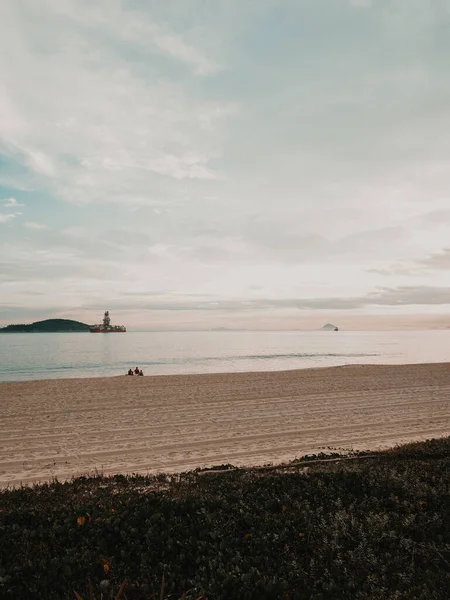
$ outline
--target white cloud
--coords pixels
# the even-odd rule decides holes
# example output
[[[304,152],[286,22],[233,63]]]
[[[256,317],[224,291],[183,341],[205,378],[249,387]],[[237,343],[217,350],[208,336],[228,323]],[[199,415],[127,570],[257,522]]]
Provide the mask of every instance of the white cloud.
[[[198,50],[184,42],[181,37],[163,31],[160,27],[153,25],[149,30],[153,42],[161,51],[174,58],[178,59],[193,69],[196,74],[203,75],[211,74],[219,70],[219,66],[209,59],[201,54]]]
[[[39,151],[34,150],[25,148],[23,153],[27,155],[29,164],[33,171],[39,174],[50,176],[50,177],[54,175],[56,170],[55,166],[51,158],[43,153]]]
[[[0,223],[7,223],[14,219],[14,218],[18,215],[14,213],[4,214],[0,213]]]
[[[25,228],[36,230],[43,230],[47,229],[47,226],[41,223],[29,221],[23,224]]]
[[[140,47],[147,51],[154,49],[183,64],[192,69],[194,73],[201,75],[207,75],[215,72],[220,69],[219,65],[198,48],[185,41],[182,33],[178,33],[157,23],[151,16],[151,11],[140,10],[136,7],[132,10],[124,10],[122,3],[116,0],[99,0],[94,3],[84,0],[80,2],[72,0],[44,0],[47,10],[65,16],[82,27],[92,29],[97,36],[110,35],[132,46]]]
[[[3,206],[7,208],[15,208],[24,206],[25,205],[20,203],[13,197],[9,197],[4,203],[3,201]]]
[[[61,231],[62,235],[66,238],[73,238],[79,240],[89,237],[90,233],[89,229],[85,227],[80,227],[74,226],[65,228]]]
[[[159,74],[153,63],[159,52],[201,74],[211,74],[218,68],[202,51],[185,42],[182,35],[165,28],[153,20],[149,11],[126,10],[115,0],[95,3],[47,0],[37,8],[34,3],[25,0],[15,3],[7,3],[0,9],[4,30],[2,42],[15,57],[15,68],[11,70],[6,51],[0,54],[0,67],[5,75],[5,89],[0,96],[0,139],[7,157],[29,167],[36,177],[40,187],[68,201],[83,204],[102,202],[125,203],[153,203],[149,189],[167,180],[213,180],[219,175],[209,162],[221,154],[221,123],[237,110],[236,103],[206,101],[188,93],[186,88]],[[34,73],[40,84],[27,89],[28,73]]]

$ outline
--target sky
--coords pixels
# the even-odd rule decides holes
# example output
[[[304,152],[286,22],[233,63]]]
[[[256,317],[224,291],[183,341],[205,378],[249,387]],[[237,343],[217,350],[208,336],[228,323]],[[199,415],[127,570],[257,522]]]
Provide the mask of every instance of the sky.
[[[238,327],[259,328],[316,328],[329,321],[356,327],[379,323],[440,326],[450,325],[450,20],[449,0],[39,0],[1,0],[0,11],[0,325],[58,317],[96,323],[109,308],[113,323],[139,329]]]

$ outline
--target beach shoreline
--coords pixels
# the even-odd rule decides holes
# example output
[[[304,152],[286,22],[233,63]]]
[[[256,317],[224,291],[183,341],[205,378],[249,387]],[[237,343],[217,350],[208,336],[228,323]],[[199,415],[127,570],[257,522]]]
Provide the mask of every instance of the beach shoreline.
[[[227,463],[242,466],[284,462],[328,447],[358,450],[376,450],[403,443],[450,435],[450,362],[400,365],[349,365],[280,371],[223,373],[194,375],[115,376],[99,378],[54,379],[0,383],[0,488],[89,474],[177,472]]]

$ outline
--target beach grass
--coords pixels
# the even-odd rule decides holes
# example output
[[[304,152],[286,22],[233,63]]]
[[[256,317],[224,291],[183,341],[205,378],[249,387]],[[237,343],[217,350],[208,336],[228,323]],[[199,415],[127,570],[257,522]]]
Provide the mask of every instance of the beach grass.
[[[130,600],[156,598],[214,599],[249,598],[334,599],[445,599],[450,588],[450,437],[409,444],[358,459],[326,461],[326,456],[308,457],[308,462],[296,461],[282,469],[234,469],[229,465],[206,472],[199,470],[178,475],[87,477],[0,492],[0,597],[16,599],[121,598]]]

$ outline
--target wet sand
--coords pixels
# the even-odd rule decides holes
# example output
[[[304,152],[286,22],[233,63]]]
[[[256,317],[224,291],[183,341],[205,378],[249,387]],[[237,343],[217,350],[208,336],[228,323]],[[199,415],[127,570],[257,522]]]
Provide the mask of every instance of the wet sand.
[[[0,487],[86,474],[178,472],[194,468],[222,464],[251,465],[282,462],[329,447],[360,449],[379,449],[410,441],[450,435],[450,363],[415,365],[362,365],[282,372],[130,377],[125,376],[93,379],[69,379],[0,383]]]

